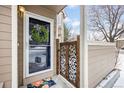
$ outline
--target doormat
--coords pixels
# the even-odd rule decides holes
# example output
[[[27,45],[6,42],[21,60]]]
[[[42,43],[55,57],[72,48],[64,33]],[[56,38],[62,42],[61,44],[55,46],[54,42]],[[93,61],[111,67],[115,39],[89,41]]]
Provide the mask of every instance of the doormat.
[[[52,86],[56,84],[51,78],[47,78],[45,79],[39,80],[34,82],[27,85],[27,88],[50,88]]]

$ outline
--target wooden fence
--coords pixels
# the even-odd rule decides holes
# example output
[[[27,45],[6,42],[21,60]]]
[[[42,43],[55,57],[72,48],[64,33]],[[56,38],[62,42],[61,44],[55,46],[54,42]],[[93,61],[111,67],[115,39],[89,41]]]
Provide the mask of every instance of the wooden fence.
[[[56,48],[57,48],[56,58],[57,56],[56,60],[57,64],[56,62],[57,66],[56,68],[57,74],[59,74],[63,76],[63,77],[76,87],[79,87],[80,85],[80,66],[79,68],[80,64],[79,58],[80,60],[79,56],[80,57],[79,53],[80,54],[79,50],[80,48],[79,49],[80,43],[79,45],[80,40],[78,35],[77,40],[78,41],[65,42],[59,43],[59,40],[56,40],[56,46],[57,44]]]

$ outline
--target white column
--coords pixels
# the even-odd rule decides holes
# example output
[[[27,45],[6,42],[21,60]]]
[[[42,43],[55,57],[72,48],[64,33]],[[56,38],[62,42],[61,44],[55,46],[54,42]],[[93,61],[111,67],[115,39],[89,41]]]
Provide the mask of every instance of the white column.
[[[17,48],[18,50],[17,42],[17,38],[18,40],[17,35],[18,37],[17,30],[17,23],[18,25],[17,20],[17,5],[12,5],[12,88],[17,88],[18,86],[18,59],[17,61],[18,57]]]
[[[84,88],[88,88],[88,48],[87,33],[87,24],[86,15],[86,11],[85,6],[81,5],[80,8],[80,87]]]

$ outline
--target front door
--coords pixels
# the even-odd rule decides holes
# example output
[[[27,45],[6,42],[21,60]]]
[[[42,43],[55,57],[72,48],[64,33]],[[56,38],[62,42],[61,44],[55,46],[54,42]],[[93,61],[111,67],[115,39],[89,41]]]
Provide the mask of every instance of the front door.
[[[25,72],[26,77],[42,73],[47,71],[52,70],[52,60],[51,56],[52,52],[52,39],[53,35],[52,32],[53,34],[52,28],[53,30],[53,20],[42,16],[27,12],[26,11],[25,18],[25,33],[24,31],[25,35],[25,41],[24,46],[25,44],[25,51],[24,49],[25,55],[25,70],[26,74]]]

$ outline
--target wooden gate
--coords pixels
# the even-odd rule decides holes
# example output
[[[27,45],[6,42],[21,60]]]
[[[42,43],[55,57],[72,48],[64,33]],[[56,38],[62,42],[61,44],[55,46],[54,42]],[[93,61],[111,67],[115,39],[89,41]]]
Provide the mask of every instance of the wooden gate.
[[[79,41],[80,43],[79,39],[79,35],[77,38],[77,41],[65,42],[59,43],[58,39],[57,42],[57,47],[56,45],[57,51],[57,61],[56,59],[57,63],[57,74],[63,75],[62,76],[76,87],[79,87],[80,83],[80,69],[79,65],[80,67],[79,61],[80,63],[79,58],[80,60],[79,56],[80,58],[79,53],[80,55],[79,50],[80,49],[79,46],[80,46]]]

